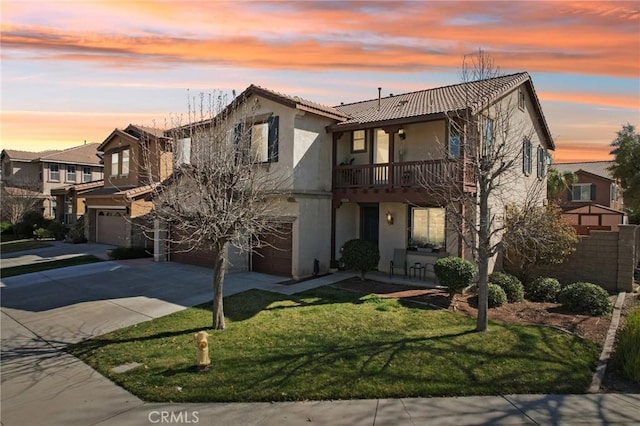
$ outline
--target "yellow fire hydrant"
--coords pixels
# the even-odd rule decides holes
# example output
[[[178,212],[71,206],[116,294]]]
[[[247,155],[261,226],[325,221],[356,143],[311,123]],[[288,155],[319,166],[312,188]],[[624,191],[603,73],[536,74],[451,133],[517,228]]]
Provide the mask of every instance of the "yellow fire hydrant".
[[[201,370],[208,368],[211,362],[209,356],[209,351],[207,337],[210,335],[206,332],[202,331],[195,334],[194,337],[197,349],[196,350],[196,363],[197,367]]]

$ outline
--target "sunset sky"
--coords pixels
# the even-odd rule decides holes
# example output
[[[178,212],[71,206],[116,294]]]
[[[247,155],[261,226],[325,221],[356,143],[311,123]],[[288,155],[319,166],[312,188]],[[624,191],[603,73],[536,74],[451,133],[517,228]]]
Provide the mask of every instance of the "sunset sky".
[[[607,160],[614,135],[626,122],[640,126],[640,1],[614,2],[479,1],[463,2],[444,1],[414,2],[390,1],[237,1],[61,0],[55,1],[1,0],[1,147],[35,151],[103,141],[115,127],[125,128],[129,123],[164,127],[173,115],[187,112],[187,93],[243,91],[250,83],[329,105],[375,98],[379,86],[384,96],[460,82],[462,57],[482,49],[491,55],[503,73],[526,71],[531,75],[556,145],[555,161]]]

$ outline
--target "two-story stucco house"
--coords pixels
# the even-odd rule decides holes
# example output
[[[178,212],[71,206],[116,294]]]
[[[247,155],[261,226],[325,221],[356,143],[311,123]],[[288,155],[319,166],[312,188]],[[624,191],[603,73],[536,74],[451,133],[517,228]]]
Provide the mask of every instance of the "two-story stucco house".
[[[172,153],[168,147],[162,130],[133,125],[129,125],[123,130],[117,128],[99,145],[98,150],[103,153],[104,169],[104,182],[102,186],[84,192],[85,188],[79,186],[75,189],[81,191],[86,201],[85,230],[86,236],[89,241],[128,247],[133,246],[146,246],[151,244],[143,234],[142,229],[135,225],[136,221],[142,221],[151,207],[151,203],[143,198],[151,191],[151,186],[170,175],[172,171]],[[147,171],[145,153],[149,153],[148,159],[152,165],[151,176]]]
[[[80,183],[86,183],[101,180],[103,176],[103,166],[98,155],[98,143],[88,143],[83,145],[63,150],[57,150],[38,152],[31,152],[7,149],[3,150],[1,154],[2,168],[2,180],[5,185],[31,188],[43,194],[43,202],[42,213],[46,218],[57,219],[64,219],[65,206],[58,205],[56,198],[51,196],[51,192],[57,188]]]
[[[554,163],[553,167],[562,173],[574,173],[577,180],[571,183],[567,191],[562,191],[558,194],[564,217],[577,228],[579,233],[583,234],[588,233],[590,229],[618,231],[618,225],[627,223],[628,218],[624,212],[623,192],[620,182],[614,178],[609,170],[614,162],[608,161],[595,161],[593,162]]]
[[[278,126],[278,141],[270,141],[267,153],[276,142],[278,155],[270,161],[274,171],[285,172],[291,176],[287,190],[290,194],[282,221],[289,224],[289,239],[273,241],[277,248],[252,255],[246,253],[246,269],[298,278],[313,274],[314,260],[318,261],[321,273],[327,270],[332,262],[340,258],[340,249],[345,242],[356,237],[377,243],[381,256],[378,270],[387,271],[395,249],[404,249],[410,262],[432,263],[444,254],[465,255],[464,243],[446,223],[447,206],[419,177],[428,175],[434,184],[449,179],[463,191],[474,195],[477,190],[475,176],[467,167],[469,151],[461,135],[453,130],[452,119],[469,110],[485,134],[492,133],[495,107],[512,104],[517,112],[510,116],[513,127],[530,128],[527,137],[510,140],[517,163],[506,199],[510,203],[520,203],[530,187],[545,186],[548,151],[555,148],[530,77],[526,72],[480,82],[467,83],[329,107],[296,97],[286,95],[251,85],[239,98],[257,100],[254,125],[261,126],[270,134],[270,126]],[[207,253],[192,252],[175,256],[171,259],[207,265]],[[480,84],[488,88],[482,109],[470,104],[469,91],[477,91]],[[435,253],[413,250],[417,243],[441,248]],[[496,211],[506,208],[503,199],[490,201]],[[543,193],[538,200],[541,206],[545,197]]]

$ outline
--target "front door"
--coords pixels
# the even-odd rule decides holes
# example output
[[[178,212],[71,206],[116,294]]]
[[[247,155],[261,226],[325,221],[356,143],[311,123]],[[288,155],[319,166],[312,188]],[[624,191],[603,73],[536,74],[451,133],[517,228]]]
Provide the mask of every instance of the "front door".
[[[379,238],[379,205],[363,205],[360,207],[361,213],[361,234],[360,238],[369,241],[374,242],[377,246]]]

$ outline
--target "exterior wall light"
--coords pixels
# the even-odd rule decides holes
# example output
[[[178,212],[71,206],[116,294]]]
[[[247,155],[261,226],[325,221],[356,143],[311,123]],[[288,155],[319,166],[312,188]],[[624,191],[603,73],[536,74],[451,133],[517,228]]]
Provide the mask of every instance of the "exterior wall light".
[[[392,225],[394,222],[393,213],[392,215],[391,211],[387,211],[386,214],[386,220],[388,225]]]
[[[400,130],[399,128],[398,134],[400,139],[403,140],[406,138],[406,134],[404,129],[402,127]]]

